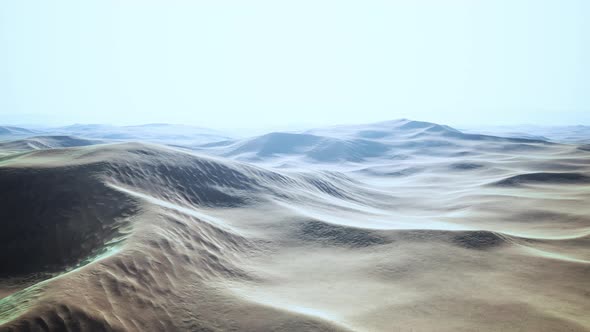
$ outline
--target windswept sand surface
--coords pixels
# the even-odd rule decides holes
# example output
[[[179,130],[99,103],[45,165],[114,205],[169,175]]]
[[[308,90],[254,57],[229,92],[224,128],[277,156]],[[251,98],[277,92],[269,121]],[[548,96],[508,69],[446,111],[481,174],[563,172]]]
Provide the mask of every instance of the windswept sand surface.
[[[413,121],[398,121],[364,126],[326,128],[298,134],[275,133],[255,138],[182,148],[136,143],[93,145],[17,152],[0,158],[0,331],[541,331],[590,331],[590,151],[579,146],[530,140],[464,134],[448,127]]]

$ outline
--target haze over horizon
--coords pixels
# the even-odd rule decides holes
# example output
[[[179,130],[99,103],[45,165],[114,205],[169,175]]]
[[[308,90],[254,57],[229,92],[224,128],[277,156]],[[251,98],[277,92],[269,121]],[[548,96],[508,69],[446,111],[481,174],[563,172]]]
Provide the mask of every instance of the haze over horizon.
[[[162,2],[111,1],[87,2],[62,0],[51,2],[27,1],[0,3],[0,41],[4,45],[0,57],[0,117],[2,124],[23,124],[53,126],[77,123],[139,124],[159,122],[189,124],[212,128],[257,128],[367,123],[404,118],[447,124],[452,126],[529,124],[544,125],[563,125],[590,124],[590,100],[584,87],[590,86],[589,31],[590,2],[584,1],[474,1],[459,0],[442,3],[430,0],[408,2],[372,1],[362,3],[335,1],[285,3],[254,1],[247,4],[235,1],[210,3],[182,1]]]

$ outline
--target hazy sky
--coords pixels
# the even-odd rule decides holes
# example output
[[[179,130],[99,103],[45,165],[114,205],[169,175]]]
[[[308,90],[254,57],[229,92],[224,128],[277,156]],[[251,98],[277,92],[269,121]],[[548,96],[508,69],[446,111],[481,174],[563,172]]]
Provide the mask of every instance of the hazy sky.
[[[222,128],[302,124],[330,124],[379,121],[404,117],[454,125],[535,123],[540,124],[590,124],[590,0],[430,0],[384,1],[308,0],[286,1],[111,0],[7,0],[0,2],[0,123],[34,123],[38,124],[95,123],[129,124],[155,122],[183,123]]]

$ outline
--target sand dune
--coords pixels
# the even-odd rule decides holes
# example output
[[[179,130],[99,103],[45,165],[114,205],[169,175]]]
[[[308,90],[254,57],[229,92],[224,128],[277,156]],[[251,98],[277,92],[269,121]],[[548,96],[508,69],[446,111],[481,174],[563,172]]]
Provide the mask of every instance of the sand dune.
[[[542,183],[565,184],[586,184],[590,183],[590,177],[584,174],[571,172],[572,173],[553,173],[546,172],[542,173],[533,173],[523,174],[512,176],[506,179],[497,182],[498,185],[518,185],[530,183]]]
[[[37,132],[36,131],[24,128],[17,127],[11,126],[0,126],[0,136],[10,136],[29,135],[33,135]]]
[[[382,156],[381,155],[391,149],[386,145],[378,142],[362,139],[347,140],[318,136],[307,134],[283,133],[271,133],[256,138],[234,141],[226,141],[220,144],[210,144],[194,147],[195,150],[208,149],[210,150],[218,148],[217,154],[227,157],[238,157],[242,160],[255,161],[282,155],[294,155],[301,156],[315,162],[363,161],[365,158]]]
[[[590,126],[579,125],[571,126],[544,126],[522,125],[517,125],[513,126],[477,126],[469,129],[472,131],[479,133],[484,132],[493,135],[507,137],[517,137],[538,139],[565,143],[582,144],[590,142]]]
[[[0,142],[0,154],[7,154],[37,150],[54,149],[72,147],[94,145],[104,143],[105,141],[84,139],[70,136],[34,136],[29,138],[4,142]]]
[[[65,148],[49,144],[40,150],[8,155],[0,159],[0,223],[0,331],[394,331],[590,331],[588,284],[590,273],[590,153],[573,145],[463,133],[447,126],[404,120],[369,125],[322,128],[303,133],[274,133],[244,140],[231,140],[188,148],[139,143],[100,144]]]
[[[0,126],[0,144],[16,145],[16,149],[8,147],[0,147],[0,151],[7,152],[12,152],[35,149],[54,148],[63,147],[88,145],[81,142],[76,143],[72,142],[82,137],[87,140],[96,141],[90,144],[99,144],[99,141],[106,142],[116,142],[139,141],[173,145],[176,144],[189,145],[210,143],[230,139],[226,133],[216,130],[186,125],[179,125],[159,123],[129,126],[120,126],[100,124],[77,124],[61,127],[54,127],[31,129],[9,126]],[[69,140],[72,145],[67,145]],[[14,142],[9,141],[22,140]],[[47,142],[48,146],[44,146]]]
[[[547,141],[518,138],[508,138],[475,134],[466,134],[450,127],[426,122],[403,120],[397,120],[361,126],[340,126],[316,129],[301,133],[272,133],[253,138],[233,140],[187,147],[194,151],[227,157],[249,162],[267,163],[279,160],[273,166],[296,159],[307,166],[317,163],[337,163],[350,162],[374,164],[380,160],[407,158],[408,154],[412,156],[423,155],[451,157],[455,156],[476,155],[482,152],[509,153],[538,151],[544,153],[552,150],[561,151],[561,147],[557,147]]]

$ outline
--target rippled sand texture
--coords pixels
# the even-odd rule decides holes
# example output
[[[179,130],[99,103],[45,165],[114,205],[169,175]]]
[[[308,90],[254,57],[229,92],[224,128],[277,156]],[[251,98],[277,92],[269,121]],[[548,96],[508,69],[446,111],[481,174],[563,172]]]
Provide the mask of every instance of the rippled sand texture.
[[[464,134],[448,127],[413,121],[398,121],[367,126],[337,127],[297,134],[276,133],[250,139],[181,148],[141,143],[104,144],[42,150],[12,142],[20,151],[0,158],[0,331],[380,331],[590,331],[590,152],[582,146]]]

